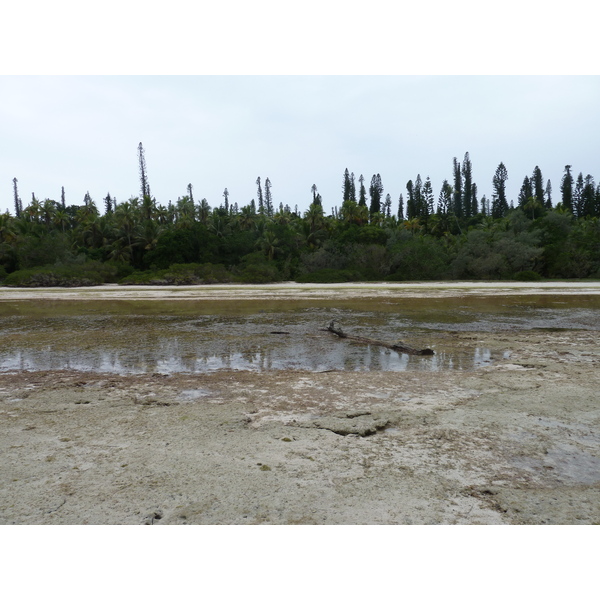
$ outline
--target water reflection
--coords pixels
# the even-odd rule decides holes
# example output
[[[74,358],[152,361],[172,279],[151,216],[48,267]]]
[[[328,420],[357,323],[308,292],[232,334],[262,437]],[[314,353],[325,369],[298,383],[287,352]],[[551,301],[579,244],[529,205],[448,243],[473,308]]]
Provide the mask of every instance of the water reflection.
[[[177,314],[170,313],[172,303],[155,303],[150,310],[130,302],[117,310],[113,304],[103,312],[98,309],[86,312],[77,304],[70,315],[61,304],[54,313],[49,308],[46,315],[11,311],[0,312],[0,371],[69,369],[120,374],[159,373],[199,373],[225,369],[256,371],[275,370],[417,371],[470,370],[492,363],[495,358],[489,349],[477,347],[472,352],[456,351],[448,331],[494,331],[539,328],[600,329],[600,306],[590,304],[574,307],[559,305],[544,298],[539,306],[530,300],[520,306],[497,297],[493,311],[489,299],[484,306],[476,303],[427,304],[376,302],[356,306],[299,306],[283,301],[259,312],[259,306],[241,311],[224,305],[219,313],[214,307],[204,312],[201,302]],[[356,335],[393,341],[402,340],[415,347],[433,347],[435,356],[409,356],[382,348],[348,342],[321,330],[334,317],[348,331]],[[288,335],[273,335],[271,331],[285,331]]]

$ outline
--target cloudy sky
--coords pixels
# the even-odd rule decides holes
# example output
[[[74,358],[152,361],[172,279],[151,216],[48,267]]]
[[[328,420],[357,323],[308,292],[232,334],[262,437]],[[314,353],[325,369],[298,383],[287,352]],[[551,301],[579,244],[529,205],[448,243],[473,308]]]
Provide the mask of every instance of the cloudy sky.
[[[121,41],[108,41],[101,23],[88,31],[90,43],[61,47],[53,31],[53,44],[38,44],[33,58],[5,71],[0,80],[0,211],[14,211],[12,180],[16,177],[24,206],[32,197],[58,199],[64,185],[67,204],[81,204],[87,190],[100,207],[107,192],[122,202],[139,194],[137,146],[143,142],[151,193],[161,205],[185,195],[188,183],[192,184],[196,201],[205,197],[213,207],[222,204],[224,187],[241,207],[256,197],[256,177],[270,178],[275,207],[281,202],[305,211],[311,199],[311,185],[316,184],[327,212],[340,203],[344,169],[365,177],[367,187],[373,174],[380,173],[385,193],[391,194],[394,212],[409,179],[431,177],[436,200],[444,178],[452,182],[452,161],[469,151],[479,195],[491,196],[494,171],[501,161],[508,167],[508,197],[515,200],[524,177],[537,165],[552,182],[555,202],[565,164],[600,181],[600,76],[574,74],[567,68],[558,71],[567,75],[511,75],[532,55],[514,51],[510,62],[476,62],[482,53],[474,47],[467,63],[462,46],[428,44],[412,67],[395,69],[390,58],[405,56],[412,39],[401,33],[380,68],[358,68],[355,75],[340,55],[359,60],[355,45],[333,37],[327,51],[310,54],[308,62],[272,62],[287,49],[279,34],[277,50],[271,47],[265,64],[250,61],[267,55],[253,34],[234,40],[228,27],[194,38],[197,55],[184,51],[184,60],[169,69],[149,50],[148,60],[135,62],[140,71],[161,74],[135,75]],[[97,48],[101,42],[104,62],[76,62],[81,56],[74,48]],[[189,56],[203,57],[210,47],[227,48],[217,53],[211,67],[193,67]],[[324,46],[322,26],[316,26],[317,38],[303,32],[304,44]],[[459,52],[461,68],[447,69],[449,52]],[[553,72],[542,60],[531,73]],[[433,35],[450,24],[431,21]],[[186,40],[184,23],[181,32],[171,33],[171,40]],[[30,39],[46,35],[48,31],[39,28]],[[201,73],[196,75],[161,75],[174,72]],[[382,40],[390,32],[384,18]],[[347,47],[345,54],[331,48]]]

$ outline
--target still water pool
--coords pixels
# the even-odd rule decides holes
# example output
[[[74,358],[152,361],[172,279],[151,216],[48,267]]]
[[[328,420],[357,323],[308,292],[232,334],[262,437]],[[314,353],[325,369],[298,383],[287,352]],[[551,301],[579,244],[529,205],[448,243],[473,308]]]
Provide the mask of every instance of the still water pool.
[[[0,301],[0,372],[65,369],[123,374],[152,373],[198,373],[226,369],[261,371],[282,369],[320,371],[330,370],[433,371],[448,369],[470,370],[498,359],[488,348],[474,346],[471,351],[457,350],[452,345],[452,332],[501,332],[533,329],[560,330],[600,330],[600,298],[596,296],[507,296],[383,300],[219,301],[139,301],[125,300],[103,301]],[[322,330],[334,318],[347,333],[392,342],[400,340],[414,347],[434,349],[435,356],[410,356],[378,347],[350,343]]]

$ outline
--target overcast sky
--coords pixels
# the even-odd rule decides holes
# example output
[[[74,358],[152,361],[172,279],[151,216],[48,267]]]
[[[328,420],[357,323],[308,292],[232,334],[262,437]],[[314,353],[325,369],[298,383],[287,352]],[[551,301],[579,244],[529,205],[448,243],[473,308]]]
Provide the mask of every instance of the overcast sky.
[[[367,27],[356,4],[343,4],[347,11],[334,15],[335,2],[321,2],[314,21],[306,11],[286,15],[287,30],[260,20],[276,5],[260,0],[250,12],[245,3],[225,2],[202,13],[202,25],[174,9],[184,5],[174,0],[170,12],[151,17],[126,12],[132,2],[119,2],[119,19],[111,21],[107,11],[88,17],[84,29],[69,28],[55,13],[66,2],[59,0],[36,21],[25,21],[28,2],[20,3],[11,22],[27,25],[21,32],[10,27],[0,39],[0,51],[21,48],[20,63],[6,62],[0,80],[0,211],[14,211],[12,178],[16,177],[24,207],[35,197],[59,200],[64,185],[67,204],[81,204],[87,190],[100,208],[108,192],[121,202],[139,194],[137,146],[143,142],[151,193],[161,205],[185,195],[190,182],[196,199],[206,198],[212,207],[222,204],[224,187],[241,207],[256,197],[256,177],[270,178],[274,202],[306,210],[311,200],[311,185],[316,184],[327,212],[340,203],[344,169],[365,177],[367,188],[373,174],[381,174],[385,194],[391,194],[394,213],[410,179],[431,177],[436,200],[445,177],[452,183],[452,161],[469,151],[479,195],[491,196],[493,175],[500,161],[508,168],[508,198],[516,200],[523,178],[539,165],[545,180],[551,179],[556,203],[565,164],[600,181],[600,77],[596,75],[498,75],[494,73],[524,73],[581,72],[572,65],[589,65],[590,52],[582,63],[566,50],[580,49],[593,20],[577,18],[578,28],[571,38],[553,37],[553,44],[535,42],[528,34],[534,14],[527,0],[518,3],[520,13],[510,30],[506,9],[493,20],[503,31],[500,37],[486,19],[485,29],[470,28],[459,10],[456,24],[442,3],[423,2],[409,14],[381,13],[385,3],[375,0],[370,5],[378,27]],[[128,35],[127,22],[142,26],[148,35]],[[560,26],[567,18],[559,8],[551,25]],[[222,75],[156,75],[152,73],[226,73]],[[535,18],[549,40],[548,22]],[[517,34],[520,43],[496,42]],[[460,0],[455,8],[480,6]],[[340,27],[355,29],[349,37]],[[550,64],[540,59],[542,47]],[[478,75],[437,75],[446,72]],[[357,71],[376,75],[346,75]],[[176,47],[175,60],[166,61]],[[340,26],[328,31],[328,22]]]

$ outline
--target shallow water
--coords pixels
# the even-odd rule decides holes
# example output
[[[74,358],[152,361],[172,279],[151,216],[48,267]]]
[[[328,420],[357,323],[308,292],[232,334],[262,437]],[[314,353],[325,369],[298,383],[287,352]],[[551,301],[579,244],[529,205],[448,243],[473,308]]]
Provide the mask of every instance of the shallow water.
[[[563,296],[551,296],[405,299],[401,300],[327,301],[170,301],[69,301],[47,302],[15,301],[0,302],[0,371],[66,369],[124,374],[145,373],[195,373],[226,369],[261,371],[268,370],[436,371],[448,369],[471,370],[499,359],[487,348],[475,347],[472,352],[458,351],[452,345],[451,331],[489,332],[534,329],[560,330],[567,329],[600,330],[600,299],[596,296]],[[409,356],[379,347],[350,343],[322,330],[334,318],[347,333],[393,342],[400,340],[414,347],[435,349],[435,356]]]

